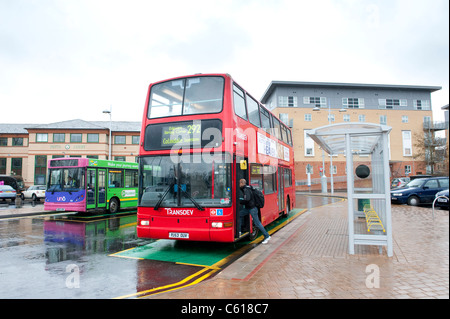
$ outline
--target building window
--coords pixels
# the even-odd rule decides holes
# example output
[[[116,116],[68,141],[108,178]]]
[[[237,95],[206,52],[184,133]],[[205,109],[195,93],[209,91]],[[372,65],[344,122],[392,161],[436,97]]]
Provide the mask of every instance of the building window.
[[[412,152],[411,135],[411,131],[402,131],[403,149],[403,156],[412,156]]]
[[[303,155],[308,156],[314,156],[314,143],[313,139],[309,136],[306,134],[311,131],[309,130],[304,130],[304,136],[305,154]]]
[[[342,98],[342,106],[345,108],[364,108],[364,98]]]
[[[44,143],[48,142],[48,134],[46,133],[37,133],[36,136],[36,142],[41,143],[41,142]]]
[[[414,108],[417,110],[430,110],[430,101],[428,100],[414,100]]]
[[[280,96],[278,97],[279,105],[277,106],[282,107],[297,107],[298,105],[296,96]]]
[[[115,136],[114,139],[114,144],[126,144],[126,136]]]
[[[22,176],[22,158],[12,158],[11,169],[11,175],[17,175]]]
[[[116,161],[124,161],[125,163],[126,159],[125,156],[115,156],[114,159]]]
[[[407,100],[405,99],[378,99],[380,109],[394,109],[394,107],[405,106],[407,106]]]
[[[343,121],[346,122],[350,122],[350,115],[346,114],[344,115],[343,116]]]
[[[91,159],[99,159],[99,156],[97,155],[87,155],[86,158]]]
[[[140,136],[132,136],[132,144],[136,144],[138,145],[140,141]]]
[[[361,122],[365,122],[366,121],[365,116],[366,115],[360,114],[358,117],[358,121]]]
[[[6,174],[6,165],[7,159],[5,158],[0,158],[0,174]]]
[[[54,133],[53,136],[53,143],[64,143],[65,141],[65,134],[63,133]]]
[[[385,115],[380,115],[380,124],[385,125],[387,125],[387,116]]]
[[[409,165],[405,165],[404,167],[405,171],[405,175],[407,175],[411,174],[411,166]]]
[[[408,116],[402,116],[402,123],[408,123],[409,119]]]
[[[8,144],[8,138],[6,137],[0,137],[0,146],[7,146]]]
[[[73,143],[81,143],[82,141],[82,134],[80,133],[74,133],[70,134],[70,142]]]
[[[35,172],[34,183],[37,185],[45,185],[46,183],[47,160],[47,155],[36,155],[35,158]]]
[[[337,166],[333,165],[332,167],[332,171],[333,175],[337,175]]]
[[[303,103],[306,104],[312,105],[315,107],[322,107],[320,108],[326,107],[327,101],[326,97],[303,97]]]
[[[312,121],[312,114],[305,114],[304,116],[304,120],[310,122],[308,121]]]
[[[335,122],[335,115],[334,114],[330,114],[329,112],[328,117],[328,122],[330,123],[331,122]]]
[[[19,137],[21,138],[12,138],[12,146],[23,146],[23,138]]]
[[[98,143],[99,141],[99,134],[95,134],[89,133],[91,134],[87,134],[87,142],[90,143]]]
[[[289,126],[289,114],[285,113],[280,113],[279,116],[280,121],[286,125]]]

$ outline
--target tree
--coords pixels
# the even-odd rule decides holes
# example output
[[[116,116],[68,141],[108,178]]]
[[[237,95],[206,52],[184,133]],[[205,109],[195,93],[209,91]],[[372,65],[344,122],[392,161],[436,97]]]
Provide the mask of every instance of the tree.
[[[426,165],[427,173],[434,175],[440,171],[436,169],[437,164],[447,163],[447,168],[444,170],[448,171],[448,151],[446,147],[446,142],[445,138],[441,138],[436,136],[432,130],[424,130],[423,134],[418,133],[414,133],[414,143],[415,151],[413,157],[416,160],[423,161]]]

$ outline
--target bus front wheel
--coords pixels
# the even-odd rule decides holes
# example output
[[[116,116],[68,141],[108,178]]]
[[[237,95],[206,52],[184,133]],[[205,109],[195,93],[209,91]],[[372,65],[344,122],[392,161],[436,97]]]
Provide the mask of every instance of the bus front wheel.
[[[113,198],[110,200],[109,207],[109,212],[112,214],[114,214],[118,212],[120,208],[120,202],[117,198]]]

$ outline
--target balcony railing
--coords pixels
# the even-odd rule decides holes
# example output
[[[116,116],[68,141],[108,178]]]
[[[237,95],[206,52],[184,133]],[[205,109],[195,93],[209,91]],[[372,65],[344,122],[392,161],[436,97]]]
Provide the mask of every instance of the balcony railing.
[[[449,128],[449,122],[434,122],[428,121],[423,123],[423,129],[426,130],[445,130]]]

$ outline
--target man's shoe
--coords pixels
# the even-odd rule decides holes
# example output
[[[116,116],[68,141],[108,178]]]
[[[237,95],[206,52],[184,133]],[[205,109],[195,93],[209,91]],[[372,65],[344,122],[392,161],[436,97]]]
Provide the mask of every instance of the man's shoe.
[[[270,236],[266,238],[262,241],[262,244],[267,244],[271,238],[271,236]]]

